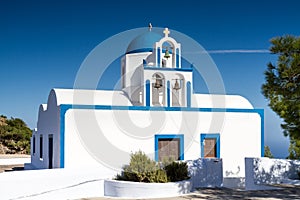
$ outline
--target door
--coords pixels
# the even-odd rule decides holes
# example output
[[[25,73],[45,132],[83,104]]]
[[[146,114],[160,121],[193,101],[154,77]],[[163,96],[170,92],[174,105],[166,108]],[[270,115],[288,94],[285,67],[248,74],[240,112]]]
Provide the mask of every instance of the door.
[[[49,169],[52,169],[53,167],[53,135],[49,135],[48,140],[48,157]]]

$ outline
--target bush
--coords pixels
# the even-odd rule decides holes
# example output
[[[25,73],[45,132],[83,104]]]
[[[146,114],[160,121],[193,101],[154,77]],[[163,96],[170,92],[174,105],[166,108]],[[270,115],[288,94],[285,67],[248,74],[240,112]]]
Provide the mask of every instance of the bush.
[[[141,151],[131,154],[131,157],[129,165],[124,166],[122,173],[117,175],[115,179],[117,180],[130,181],[139,182],[154,183],[163,183],[171,181],[172,182],[184,180],[189,179],[188,172],[188,168],[186,162],[177,162],[169,160],[165,161],[161,166],[157,163],[149,158],[146,154]]]
[[[168,182],[168,180],[167,175],[165,171],[159,168],[155,161],[151,160],[146,154],[141,151],[139,151],[131,155],[130,164],[126,166],[123,167],[123,169],[122,173],[117,175],[116,180],[132,181],[137,182],[157,182],[161,183]]]
[[[188,175],[188,168],[187,163],[183,162],[176,162],[174,161],[170,164],[165,166],[164,168],[167,174],[169,181],[174,182],[184,180],[186,180],[190,178]]]

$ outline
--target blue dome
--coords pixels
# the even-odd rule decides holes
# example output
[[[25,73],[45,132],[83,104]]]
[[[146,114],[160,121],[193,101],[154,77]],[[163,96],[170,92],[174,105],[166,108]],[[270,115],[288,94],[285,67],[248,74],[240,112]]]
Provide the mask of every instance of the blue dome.
[[[158,34],[150,31],[147,32],[142,34],[133,39],[128,46],[126,53],[130,53],[147,52],[152,52],[154,44],[160,40],[163,37]]]

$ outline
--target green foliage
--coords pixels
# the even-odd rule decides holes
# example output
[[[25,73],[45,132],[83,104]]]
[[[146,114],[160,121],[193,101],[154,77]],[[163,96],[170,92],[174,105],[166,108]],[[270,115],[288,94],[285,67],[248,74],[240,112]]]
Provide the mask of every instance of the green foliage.
[[[282,118],[283,122],[281,125],[285,136],[289,136],[291,140],[290,153],[291,158],[295,158],[300,159],[300,153],[299,149],[300,145],[296,141],[300,141],[300,38],[288,35],[286,36],[272,38],[270,51],[274,54],[278,55],[277,64],[269,63],[265,75],[266,82],[262,86],[262,94],[268,99],[270,108]]]
[[[182,180],[186,180],[190,178],[188,175],[188,168],[187,163],[183,162],[172,162],[172,163],[166,166],[165,166],[164,170],[165,169],[169,180],[172,182],[180,181]]]
[[[293,159],[299,159],[300,157],[300,140],[291,139],[290,141],[290,145],[288,151],[289,151],[289,155],[288,158]]]
[[[269,146],[265,146],[264,149],[264,157],[274,158],[273,154],[272,154]]]
[[[121,175],[117,175],[116,179],[119,180],[129,181],[142,182],[149,182],[147,183],[155,182],[159,182],[163,183],[168,181],[167,176],[165,171],[160,169],[156,162],[150,159],[146,154],[141,151],[139,151],[131,155],[130,164],[126,166],[123,167],[123,171]]]
[[[166,161],[167,165],[162,164],[162,167],[157,163],[149,158],[146,154],[141,151],[139,151],[131,155],[131,157],[129,165],[124,166],[122,173],[116,176],[116,180],[131,181],[137,182],[158,183],[163,183],[171,181],[179,181],[188,179],[188,168],[186,162],[177,162],[168,160]]]
[[[13,118],[9,119],[8,120],[6,116],[1,115],[0,118],[0,144],[8,149],[5,153],[20,153],[29,154],[30,152],[30,139],[32,132],[27,126],[24,121],[18,118]]]

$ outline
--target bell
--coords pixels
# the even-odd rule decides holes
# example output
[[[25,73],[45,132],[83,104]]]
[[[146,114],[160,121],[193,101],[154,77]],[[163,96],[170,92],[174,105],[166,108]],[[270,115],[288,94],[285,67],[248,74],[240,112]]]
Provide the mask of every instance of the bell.
[[[170,58],[170,54],[167,48],[165,53],[164,58],[168,58],[166,59]]]
[[[161,81],[158,79],[157,78],[154,85],[155,86],[153,87],[158,89],[162,87]]]
[[[174,85],[173,89],[177,90],[181,89],[177,79],[176,80],[176,81]]]

